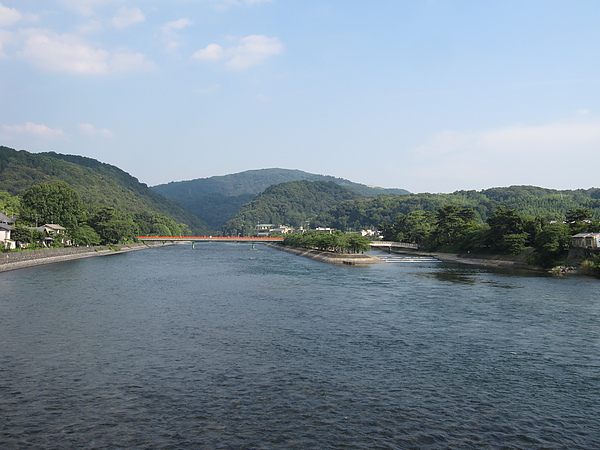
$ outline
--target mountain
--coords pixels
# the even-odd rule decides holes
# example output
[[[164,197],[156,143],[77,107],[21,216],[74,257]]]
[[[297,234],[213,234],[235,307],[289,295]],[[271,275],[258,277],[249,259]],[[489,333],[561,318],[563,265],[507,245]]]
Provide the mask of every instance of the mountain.
[[[261,194],[240,209],[233,219],[227,222],[223,229],[224,235],[252,234],[259,223],[278,225],[287,225],[297,228],[301,226],[308,227],[309,223],[316,215],[340,204],[345,201],[359,198],[359,194],[345,187],[330,181],[313,181],[302,180],[282,183],[267,187]]]
[[[270,169],[251,170],[228,175],[174,182],[158,185],[151,188],[156,192],[179,203],[216,230],[232,218],[247,203],[270,186],[286,182],[297,181],[328,181],[352,190],[361,196],[370,198],[383,194],[409,194],[405,189],[388,189],[369,186],[330,176],[309,173],[298,170],[272,168]]]
[[[114,166],[100,162],[94,159],[75,155],[65,155],[52,152],[32,154],[24,150],[18,151],[7,147],[0,146],[0,189],[8,192],[13,195],[20,195],[35,184],[64,181],[79,194],[85,203],[112,207],[125,212],[154,212],[167,215],[177,222],[187,224],[195,235],[208,233],[208,226],[176,202],[162,196],[129,174]]]

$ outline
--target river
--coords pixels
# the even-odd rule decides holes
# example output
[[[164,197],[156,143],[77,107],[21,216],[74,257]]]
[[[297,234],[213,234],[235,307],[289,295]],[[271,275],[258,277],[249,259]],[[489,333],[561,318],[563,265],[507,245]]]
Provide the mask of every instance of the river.
[[[205,448],[209,449],[336,448],[600,448],[600,280],[582,277],[555,278],[531,273],[516,273],[430,261],[377,264],[366,267],[329,265],[262,246],[208,243],[192,247],[181,245],[59,263],[0,274],[0,448]]]

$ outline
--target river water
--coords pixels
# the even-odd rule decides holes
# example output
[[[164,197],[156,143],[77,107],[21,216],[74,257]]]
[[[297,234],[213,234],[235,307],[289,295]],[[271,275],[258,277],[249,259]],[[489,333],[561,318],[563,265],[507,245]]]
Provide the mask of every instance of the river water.
[[[366,267],[328,265],[262,246],[214,243],[192,246],[178,245],[0,273],[0,448],[204,448],[213,449],[332,448],[600,448],[600,280],[580,277],[557,278],[425,261],[379,264]]]

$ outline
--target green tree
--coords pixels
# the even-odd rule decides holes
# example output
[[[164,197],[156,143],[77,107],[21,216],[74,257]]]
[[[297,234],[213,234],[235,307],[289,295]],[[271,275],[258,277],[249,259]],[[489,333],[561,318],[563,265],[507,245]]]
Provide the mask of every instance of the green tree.
[[[534,247],[535,251],[531,256],[529,260],[530,263],[544,267],[552,267],[565,257],[571,240],[571,231],[568,225],[564,223],[558,222],[547,224],[544,228],[535,238]]]
[[[436,228],[432,244],[437,248],[441,248],[445,247],[450,248],[457,245],[464,234],[470,230],[475,221],[476,214],[474,210],[470,208],[462,208],[456,205],[446,205],[437,210],[436,217]]]
[[[20,207],[20,203],[19,198],[15,196],[11,196],[8,192],[0,191],[0,212],[2,212],[9,217],[11,217],[19,213]]]
[[[491,217],[486,220],[489,227],[488,235],[489,237],[489,247],[501,253],[514,254],[519,254],[525,251],[527,239],[529,235],[525,231],[525,221],[521,215],[514,209],[508,209],[503,206],[499,206]]]
[[[24,216],[36,225],[48,223],[55,223],[63,226],[67,228],[74,228],[83,218],[84,210],[84,206],[77,192],[64,182],[60,181],[51,183],[43,183],[32,187],[23,194],[21,202]]]
[[[567,223],[574,223],[583,222],[592,218],[592,211],[588,208],[577,208],[573,209],[569,209],[566,214],[566,219]]]
[[[89,223],[96,233],[100,236],[102,244],[114,244],[132,240],[138,235],[139,229],[133,220],[122,213],[110,207],[103,207],[90,218]]]
[[[417,210],[409,213],[403,217],[399,224],[400,228],[398,231],[397,240],[412,243],[420,244],[432,233],[435,228],[435,215],[431,212],[421,210]]]
[[[344,243],[342,248],[344,252],[359,253],[370,250],[370,245],[371,241],[368,237],[355,233],[347,234],[343,237],[345,237]]]
[[[11,234],[11,240],[22,243],[23,244],[27,244],[33,242],[31,230],[24,226],[19,226],[17,225],[12,227]]]
[[[99,235],[95,232],[93,228],[86,224],[75,227],[71,232],[71,236],[75,244],[80,245],[85,245],[92,246],[101,244],[101,239]]]

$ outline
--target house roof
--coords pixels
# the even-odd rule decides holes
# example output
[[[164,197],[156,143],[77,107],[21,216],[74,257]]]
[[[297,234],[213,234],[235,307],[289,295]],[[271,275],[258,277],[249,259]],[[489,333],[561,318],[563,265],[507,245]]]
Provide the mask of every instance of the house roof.
[[[574,238],[579,238],[592,237],[596,237],[600,236],[600,232],[589,232],[585,233],[579,233],[571,237]]]
[[[10,218],[5,214],[1,212],[0,213],[0,223],[6,223],[4,224],[14,223],[14,219],[12,218]]]
[[[12,226],[5,223],[0,223],[0,229],[8,230],[8,231],[12,230],[13,227]]]
[[[65,228],[57,224],[45,224],[44,227],[56,230],[64,230]]]

